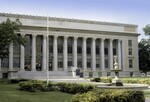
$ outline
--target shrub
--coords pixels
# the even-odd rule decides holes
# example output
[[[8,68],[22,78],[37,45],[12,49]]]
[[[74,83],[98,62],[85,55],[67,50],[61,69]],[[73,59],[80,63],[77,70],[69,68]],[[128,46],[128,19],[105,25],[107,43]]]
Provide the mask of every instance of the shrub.
[[[100,82],[100,78],[91,78],[90,81],[95,82]]]
[[[29,79],[9,79],[9,83],[13,84],[18,83],[24,81],[29,81]]]
[[[112,78],[110,77],[101,77],[100,80],[100,82],[107,83],[111,83],[112,82]]]
[[[72,101],[73,102],[144,102],[145,100],[143,92],[141,91],[125,90],[102,90],[98,91],[93,91],[82,94],[77,94],[73,96]]]
[[[57,89],[60,91],[72,94],[80,93],[84,93],[92,90],[97,86],[93,85],[83,84],[72,83],[56,83],[55,85],[55,89],[57,85]]]
[[[150,85],[150,79],[128,79],[124,78],[126,79],[122,79],[123,83],[133,83],[146,84]]]
[[[20,82],[19,85],[20,89],[19,87],[20,90],[33,92],[38,91],[60,91],[72,94],[80,93],[84,93],[92,90],[97,86],[93,85],[84,84],[70,83],[49,83],[47,86],[45,82],[41,81],[32,80],[30,81]]]
[[[21,82],[19,84],[19,89],[25,91],[34,92],[39,90],[40,91],[47,91],[47,87],[44,81],[40,81],[32,80],[31,81],[27,81]]]

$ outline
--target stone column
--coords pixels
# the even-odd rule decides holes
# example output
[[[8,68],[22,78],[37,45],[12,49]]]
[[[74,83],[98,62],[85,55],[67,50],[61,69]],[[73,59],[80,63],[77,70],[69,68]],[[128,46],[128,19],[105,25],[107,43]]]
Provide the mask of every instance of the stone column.
[[[101,55],[100,53],[101,57],[101,67],[102,71],[105,71],[105,58],[104,47],[104,43],[105,39],[103,38],[101,38],[101,50],[100,48],[101,52]]]
[[[24,71],[25,65],[25,50],[23,45],[21,45],[21,53],[20,51],[21,55],[20,64],[21,71]],[[23,37],[25,36],[23,35],[22,35]]]
[[[84,72],[83,75],[85,77],[89,77],[89,73],[87,71],[87,57],[86,44],[86,39],[88,38],[84,37],[83,39],[82,52],[82,57],[83,59],[82,61],[83,65],[82,63]]]
[[[110,65],[110,70],[113,69],[113,39],[110,39],[110,41],[109,45],[110,43],[109,48],[110,46],[109,51],[110,51],[109,54],[109,59],[110,63],[109,61]]]
[[[53,59],[54,71],[57,71],[58,64],[57,59],[58,52],[57,51],[57,38],[59,37],[54,35],[54,39],[53,48],[54,46],[53,50],[54,58]]]
[[[32,71],[35,71],[36,69],[36,35],[32,35],[32,64],[31,62],[32,66]]]
[[[86,39],[88,38],[84,37],[83,40],[82,55],[83,57],[83,67],[84,71],[87,71],[87,58],[86,45]]]
[[[9,71],[13,71],[13,43],[10,43],[9,48]]]
[[[68,56],[67,47],[68,49],[67,44],[67,38],[69,37],[65,36],[64,35],[64,39],[63,50],[63,61],[64,59],[63,63],[64,71],[67,71],[68,69]]]
[[[77,67],[77,37],[74,37],[73,48],[73,63],[74,67],[78,68]]]
[[[42,44],[43,50],[42,48],[43,52],[42,50],[43,53],[42,64],[42,70],[45,71],[46,71],[46,52],[47,50],[46,45],[46,41],[47,35],[43,35],[43,46]]]
[[[92,41],[92,50],[91,48],[92,52],[91,50],[92,54],[92,67],[93,73],[93,77],[98,77],[98,72],[96,72],[96,48],[95,44],[96,38],[93,38]]]
[[[95,39],[97,38],[93,38],[92,41],[92,50],[91,48],[92,52],[91,50],[92,54],[92,68],[94,72],[96,69],[96,56],[95,43]]]
[[[118,39],[118,59],[119,69],[121,69],[121,41],[122,40]]]

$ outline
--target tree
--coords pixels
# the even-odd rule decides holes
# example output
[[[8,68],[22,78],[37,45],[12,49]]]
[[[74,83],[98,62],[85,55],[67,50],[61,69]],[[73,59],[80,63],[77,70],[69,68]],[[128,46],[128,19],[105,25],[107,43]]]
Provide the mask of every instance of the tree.
[[[150,24],[146,25],[143,29],[143,30],[145,34],[145,35],[149,35],[150,37]]]
[[[150,39],[141,39],[141,40],[138,45],[139,47],[139,65],[140,71],[141,71],[146,74],[147,74],[148,71],[150,71]]]
[[[24,45],[26,41],[25,38],[15,32],[19,32],[21,25],[20,21],[18,20],[20,19],[16,19],[16,21],[12,21],[8,19],[6,21],[1,23],[0,26],[0,58],[2,59],[8,56],[9,54],[9,47],[10,43],[16,43]]]

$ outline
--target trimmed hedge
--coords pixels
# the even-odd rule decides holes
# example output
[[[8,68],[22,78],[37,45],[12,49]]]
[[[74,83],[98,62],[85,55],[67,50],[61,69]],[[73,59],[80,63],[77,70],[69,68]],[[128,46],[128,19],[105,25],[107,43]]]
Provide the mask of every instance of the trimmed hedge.
[[[112,78],[110,77],[102,77],[98,78],[91,78],[90,81],[95,82],[100,82],[107,83],[111,83],[112,82]]]
[[[101,90],[99,91],[92,91],[82,94],[77,94],[73,96],[72,101],[73,102],[145,102],[144,93],[141,91],[125,90]]]
[[[44,81],[38,81],[32,80],[30,81],[24,81],[19,83],[19,89],[23,91],[35,92],[36,91],[48,91],[48,89]]]
[[[123,83],[133,83],[146,84],[150,85],[150,79],[122,79]]]
[[[148,79],[138,79],[126,78],[122,78],[120,79],[124,82],[122,83],[135,83],[142,84],[146,84],[150,85],[150,78]],[[95,82],[100,82],[107,83],[111,83],[113,78],[109,77],[101,77],[99,78],[91,78],[90,81]]]
[[[56,83],[55,86],[57,86],[59,91],[60,91],[72,94],[81,93],[85,93],[94,89],[95,89],[96,86],[94,85],[84,84],[70,83]]]
[[[69,83],[49,83],[47,86],[45,82],[41,81],[26,81],[24,82],[20,82],[19,85],[19,89],[25,91],[33,92],[38,91],[60,91],[72,94],[80,93],[84,93],[92,90],[96,88],[96,86],[94,85],[85,84]]]

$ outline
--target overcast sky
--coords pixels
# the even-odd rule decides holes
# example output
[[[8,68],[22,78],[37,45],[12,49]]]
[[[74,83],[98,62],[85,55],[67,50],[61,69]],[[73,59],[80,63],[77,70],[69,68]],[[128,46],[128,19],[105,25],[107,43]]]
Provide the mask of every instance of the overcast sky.
[[[127,23],[136,24],[140,27],[138,27],[138,32],[142,34],[139,36],[139,40],[142,38],[146,38],[142,30],[142,29],[146,24],[150,24],[150,0],[0,0],[0,12],[20,14],[24,14],[35,15],[46,16],[67,18],[83,19],[90,20],[104,21],[111,22]]]

